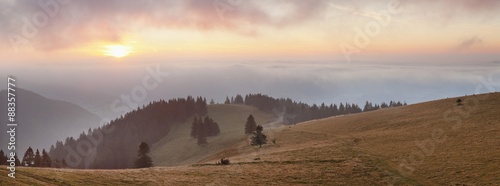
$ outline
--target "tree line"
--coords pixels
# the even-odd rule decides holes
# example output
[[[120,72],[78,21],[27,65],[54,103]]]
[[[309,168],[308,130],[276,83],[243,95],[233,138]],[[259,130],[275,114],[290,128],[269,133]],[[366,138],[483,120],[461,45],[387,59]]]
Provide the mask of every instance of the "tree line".
[[[45,167],[60,168],[64,168],[67,166],[64,159],[60,162],[51,160],[49,155],[44,148],[42,153],[37,149],[35,154],[31,147],[29,147],[24,154],[22,162],[15,155],[14,157],[16,166],[35,167]],[[150,151],[149,145],[143,141],[139,146],[139,150],[137,151],[138,155],[137,159],[135,160],[134,164],[136,168],[145,168],[153,166],[152,159],[147,155]],[[7,155],[0,149],[0,165],[7,165],[9,164]]]
[[[40,152],[37,148],[36,152],[36,154],[30,146],[26,151],[22,160],[21,164],[22,166],[35,167],[52,167],[52,160],[44,148],[41,155]]]
[[[8,159],[10,158],[8,158],[9,156],[6,152],[5,154],[1,148],[0,151],[0,165],[7,165],[9,164]],[[20,165],[21,164],[17,156],[18,155],[14,156],[14,161],[16,165]]]
[[[57,167],[57,164],[54,164],[49,155],[45,149],[42,150],[42,154],[37,148],[36,152],[36,154],[30,146],[26,151],[22,160],[22,161],[19,160],[17,156],[14,156],[15,161],[14,159],[16,165],[18,166],[37,167]],[[3,150],[0,150],[0,165],[7,165],[8,163],[8,155],[4,154]]]
[[[276,115],[277,114],[287,114],[283,124],[293,124],[306,121],[340,115],[357,113],[376,110],[381,108],[396,107],[406,105],[406,103],[392,101],[388,104],[384,102],[379,105],[367,101],[363,109],[360,108],[357,104],[349,103],[332,104],[328,105],[322,102],[320,105],[314,104],[310,105],[306,103],[296,102],[289,98],[275,98],[262,94],[249,94],[244,97],[238,94],[234,97],[227,96],[226,99],[225,104],[243,104],[253,106],[265,112]]]

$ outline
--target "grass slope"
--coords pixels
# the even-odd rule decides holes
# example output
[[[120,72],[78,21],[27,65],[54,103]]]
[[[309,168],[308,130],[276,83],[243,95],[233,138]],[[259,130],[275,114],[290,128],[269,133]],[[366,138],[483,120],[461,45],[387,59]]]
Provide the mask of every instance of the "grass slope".
[[[236,141],[222,151],[208,156],[202,162],[188,166],[166,167],[158,167],[146,169],[124,170],[62,170],[27,168],[20,168],[16,184],[23,183],[28,185],[39,184],[72,185],[106,184],[177,185],[301,185],[307,184],[318,185],[498,185],[500,181],[499,164],[500,131],[499,119],[500,93],[465,97],[463,106],[456,106],[455,98],[435,101],[395,108],[383,109],[376,111],[312,121],[291,126],[263,130],[277,140],[277,144],[269,144],[259,148],[248,146],[246,141]],[[220,157],[229,157],[232,163],[228,166],[216,166],[212,163]],[[15,182],[3,175],[0,179],[0,185]],[[6,169],[2,169],[0,174],[7,175]],[[261,160],[253,160],[257,156]]]
[[[216,105],[208,105],[208,115],[216,121],[219,125],[221,132],[219,135],[207,138],[209,143],[205,146],[197,146],[197,139],[190,137],[191,125],[193,118],[190,118],[187,122],[175,125],[169,134],[158,142],[152,145],[152,150],[150,154],[156,166],[172,166],[193,164],[205,158],[239,142],[245,141],[246,137],[244,133],[244,126],[247,118],[251,113],[258,124],[263,124],[275,120],[274,116],[263,112],[252,106],[240,105],[233,105],[218,104]]]

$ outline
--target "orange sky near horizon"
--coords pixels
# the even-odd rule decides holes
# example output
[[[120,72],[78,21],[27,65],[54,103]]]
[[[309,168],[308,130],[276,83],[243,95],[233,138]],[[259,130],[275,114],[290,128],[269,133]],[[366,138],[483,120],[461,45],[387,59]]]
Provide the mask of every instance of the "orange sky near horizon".
[[[247,58],[271,56],[275,57],[308,56],[342,57],[346,55],[345,46],[349,46],[350,55],[394,55],[443,54],[447,55],[464,54],[498,54],[500,50],[500,17],[491,13],[499,9],[500,4],[493,1],[483,1],[471,8],[470,1],[441,1],[435,5],[430,2],[405,2],[399,0],[401,11],[394,13],[387,2],[358,3],[351,4],[340,1],[317,1],[307,4],[296,1],[274,3],[265,1],[257,3],[244,3],[235,7],[229,11],[228,16],[217,16],[217,9],[210,5],[197,0],[198,4],[174,3],[177,8],[168,9],[162,12],[151,6],[138,10],[117,6],[103,6],[111,12],[95,12],[103,16],[95,17],[89,13],[89,19],[74,16],[75,12],[79,12],[78,3],[82,3],[88,6],[98,6],[81,2],[59,6],[58,16],[49,17],[46,25],[35,27],[37,33],[29,39],[22,30],[27,24],[11,24],[7,31],[1,54],[5,59],[32,60],[42,57],[43,59],[93,57],[130,57],[143,58],[154,57],[161,58],[195,56],[216,58],[235,57]],[[34,13],[31,9],[24,14],[11,16],[14,21]],[[13,34],[25,38],[27,42],[20,44],[13,41]],[[447,6],[454,6],[451,11],[440,9]],[[0,1],[7,6],[14,2]],[[66,18],[72,18],[78,21],[72,22]]]

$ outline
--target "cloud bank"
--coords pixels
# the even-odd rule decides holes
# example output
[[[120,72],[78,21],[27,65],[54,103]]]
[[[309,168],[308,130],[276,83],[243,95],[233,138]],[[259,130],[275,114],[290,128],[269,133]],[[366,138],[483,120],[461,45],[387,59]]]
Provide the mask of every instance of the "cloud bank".
[[[70,47],[91,41],[101,40],[115,42],[121,41],[127,32],[132,32],[146,28],[171,29],[191,29],[204,31],[219,30],[224,30],[238,34],[252,36],[258,35],[261,28],[288,29],[310,22],[320,22],[334,9],[328,8],[328,4],[332,3],[362,11],[377,11],[373,8],[384,8],[388,2],[358,1],[354,2],[342,0],[310,0],[306,1],[296,0],[257,0],[253,1],[235,0],[111,0],[104,1],[96,0],[77,1],[73,0],[42,0],[38,1],[24,0],[0,0],[0,34],[9,46],[13,41],[27,45],[39,50],[52,50]],[[422,18],[431,21],[443,20],[447,22],[457,17],[478,17],[482,19],[495,14],[499,9],[500,1],[490,0],[453,0],[431,1],[413,1],[401,0],[402,5],[406,6],[406,13],[413,17]],[[353,19],[360,15],[352,15]]]

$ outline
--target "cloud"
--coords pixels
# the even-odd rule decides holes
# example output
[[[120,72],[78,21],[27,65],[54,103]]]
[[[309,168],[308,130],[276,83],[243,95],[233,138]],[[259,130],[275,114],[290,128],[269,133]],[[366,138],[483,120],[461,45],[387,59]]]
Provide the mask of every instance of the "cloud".
[[[460,42],[458,46],[456,47],[458,51],[459,50],[464,50],[469,48],[475,45],[482,43],[482,39],[481,39],[476,36],[474,36],[468,39],[466,39]]]
[[[238,0],[95,0],[42,0],[38,1],[26,0],[0,0],[0,36],[6,45],[10,45],[14,35],[20,36],[23,43],[38,50],[54,50],[76,46],[86,42],[97,41],[120,42],[127,33],[134,33],[144,28],[173,29],[192,29],[202,31],[224,30],[236,34],[253,37],[259,34],[263,28],[279,29],[292,29],[296,26],[313,21],[321,22],[329,11],[338,11],[327,6],[332,3],[358,10],[376,11],[381,8],[386,8],[387,2],[331,0],[256,0],[252,1]],[[409,2],[402,0],[408,6],[407,13],[416,16],[422,15],[431,21],[438,17],[443,20],[447,17],[493,15],[499,8],[500,2],[492,0],[471,0],[413,1]],[[28,35],[22,31],[26,26],[26,20],[36,30],[36,34]],[[352,29],[341,27],[337,29]],[[39,24],[34,23],[36,19]]]
[[[407,0],[403,0],[405,8],[403,13],[412,18],[413,21],[423,20],[434,26],[444,27],[450,24],[461,23],[465,21],[484,22],[495,20],[496,19],[491,19],[497,17],[497,13],[500,9],[500,1],[494,0],[442,0],[438,1],[432,0],[421,0],[417,1]]]
[[[130,0],[111,0],[103,1],[99,0],[73,1],[40,0],[41,4],[30,0],[8,1],[0,1],[0,22],[2,26],[0,33],[6,40],[13,39],[12,35],[16,35],[28,40],[29,44],[36,49],[43,50],[51,50],[69,47],[93,40],[120,41],[127,32],[133,32],[145,27],[149,27],[165,29],[193,29],[205,31],[214,30],[227,30],[236,34],[255,35],[261,26],[282,27],[300,23],[309,19],[321,8],[322,0],[315,0],[304,2],[299,0],[283,1],[237,1],[215,0],[187,0],[183,1],[165,0],[161,1],[145,0],[134,1]],[[274,16],[273,12],[281,7],[289,7],[292,9],[281,16]],[[32,31],[27,34],[26,30]]]

